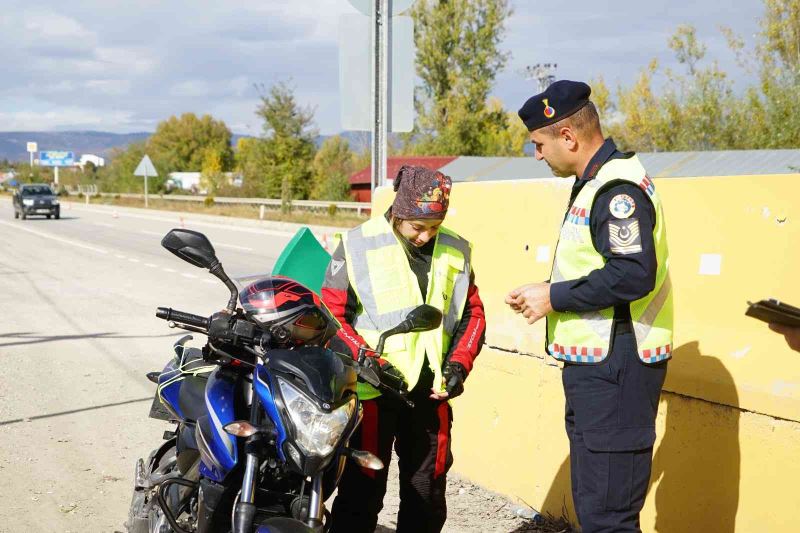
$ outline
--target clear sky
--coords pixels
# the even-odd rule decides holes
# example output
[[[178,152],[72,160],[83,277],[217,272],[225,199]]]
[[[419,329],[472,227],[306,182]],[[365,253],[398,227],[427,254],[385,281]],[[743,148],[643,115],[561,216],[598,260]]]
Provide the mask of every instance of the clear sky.
[[[183,112],[208,113],[225,121],[235,133],[260,134],[261,123],[254,113],[259,97],[254,85],[291,79],[300,103],[315,108],[316,125],[323,134],[340,132],[338,74],[339,14],[357,12],[347,0],[241,0],[231,3],[202,0],[35,0],[0,0],[0,131],[90,129],[118,132],[153,131],[158,121]],[[718,27],[729,26],[752,48],[763,8],[761,0],[671,0],[564,1],[512,0],[513,10],[502,47],[513,55],[492,93],[514,110],[535,90],[520,72],[527,65],[542,62],[558,62],[558,78],[589,79],[601,76],[612,86],[631,83],[653,57],[664,67],[679,68],[665,43],[679,23],[693,24],[708,47],[707,60],[716,60],[742,88],[753,80],[738,67]]]

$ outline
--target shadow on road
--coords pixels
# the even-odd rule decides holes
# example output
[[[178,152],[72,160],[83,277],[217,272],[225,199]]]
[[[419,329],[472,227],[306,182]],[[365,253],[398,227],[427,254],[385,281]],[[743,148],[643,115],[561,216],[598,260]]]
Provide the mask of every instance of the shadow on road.
[[[61,416],[94,410],[148,401],[153,401],[153,396],[147,396],[149,397],[135,399],[112,403],[64,411],[55,413],[8,420],[0,421],[0,426],[3,426],[17,423]]]
[[[105,332],[88,334],[47,336],[31,332],[0,333],[0,339],[21,339],[15,342],[6,342],[0,343],[0,348],[60,341],[67,340],[66,341],[88,339],[130,339],[153,338],[178,337],[184,335],[184,332],[173,333],[154,335],[120,335],[115,332]]]

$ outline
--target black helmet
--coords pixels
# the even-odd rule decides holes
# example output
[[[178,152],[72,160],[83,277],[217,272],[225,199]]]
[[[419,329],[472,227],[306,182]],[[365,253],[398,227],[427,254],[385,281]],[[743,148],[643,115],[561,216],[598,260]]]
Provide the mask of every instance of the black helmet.
[[[279,347],[310,346],[324,346],[341,326],[322,301],[317,294],[298,282],[282,276],[273,276],[259,279],[243,288],[239,294],[239,300],[248,317],[258,326],[271,334],[273,343]]]

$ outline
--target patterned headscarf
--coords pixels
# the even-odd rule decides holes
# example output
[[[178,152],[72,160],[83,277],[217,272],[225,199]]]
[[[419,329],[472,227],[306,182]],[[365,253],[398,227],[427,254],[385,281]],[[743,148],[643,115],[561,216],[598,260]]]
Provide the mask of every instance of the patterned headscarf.
[[[400,169],[394,181],[394,188],[396,195],[391,209],[392,215],[398,218],[407,220],[420,219],[443,219],[447,212],[452,184],[451,178],[437,171],[420,166],[412,166],[404,165]]]

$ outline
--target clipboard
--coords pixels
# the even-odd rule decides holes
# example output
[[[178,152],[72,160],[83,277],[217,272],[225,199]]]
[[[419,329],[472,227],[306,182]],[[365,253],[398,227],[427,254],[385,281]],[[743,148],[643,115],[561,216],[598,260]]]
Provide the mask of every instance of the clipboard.
[[[748,301],[748,307],[745,315],[769,323],[775,323],[793,327],[800,327],[800,308],[795,307],[775,299],[766,299],[754,303]]]

